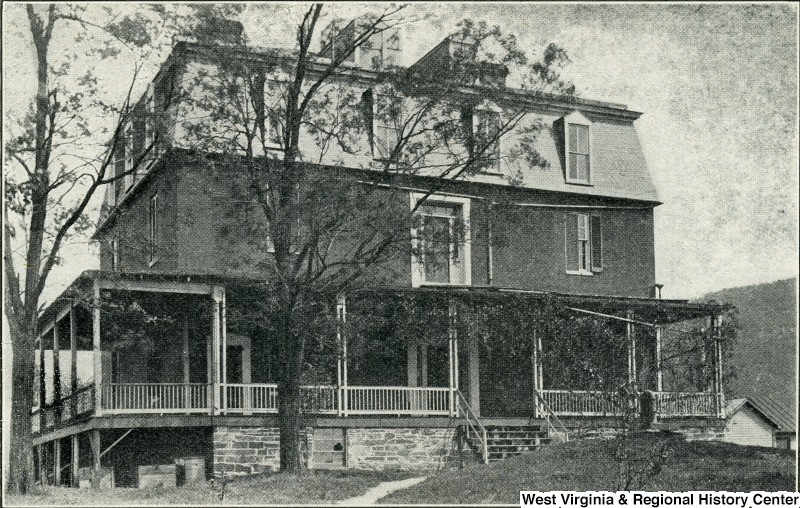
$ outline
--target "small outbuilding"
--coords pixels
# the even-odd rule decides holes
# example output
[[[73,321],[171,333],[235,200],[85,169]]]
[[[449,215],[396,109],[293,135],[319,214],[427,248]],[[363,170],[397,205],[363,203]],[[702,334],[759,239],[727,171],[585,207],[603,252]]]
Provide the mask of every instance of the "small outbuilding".
[[[750,397],[733,399],[728,402],[726,409],[726,424],[724,441],[742,445],[796,449],[796,425],[794,417],[787,409],[767,398]]]

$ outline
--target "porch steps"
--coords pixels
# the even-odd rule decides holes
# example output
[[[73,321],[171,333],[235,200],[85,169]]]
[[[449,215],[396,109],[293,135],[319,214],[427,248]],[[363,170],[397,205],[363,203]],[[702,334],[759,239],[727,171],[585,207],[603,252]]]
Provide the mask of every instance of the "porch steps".
[[[542,446],[549,444],[551,440],[546,429],[538,425],[530,425],[526,426],[485,426],[487,439],[488,462],[496,462],[514,456],[534,451]],[[480,458],[481,441],[474,437],[465,438],[465,442],[474,456]]]

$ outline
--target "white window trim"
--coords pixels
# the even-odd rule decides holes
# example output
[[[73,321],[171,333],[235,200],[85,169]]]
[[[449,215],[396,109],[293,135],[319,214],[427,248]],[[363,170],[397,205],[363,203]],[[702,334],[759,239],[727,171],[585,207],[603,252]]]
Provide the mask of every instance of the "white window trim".
[[[133,185],[134,181],[133,175],[130,171],[132,170],[134,161],[133,156],[133,136],[132,119],[129,119],[124,128],[123,133],[123,140],[125,148],[125,162],[124,167],[125,175],[123,178],[124,186],[124,192],[128,192]]]
[[[150,197],[148,211],[148,257],[149,261],[148,266],[151,267],[158,261],[160,257],[158,252],[160,245],[158,245],[158,216],[159,218],[158,208],[159,194],[155,193]]]
[[[569,275],[593,276],[596,272],[592,272],[592,252],[591,229],[591,213],[576,213],[575,217],[585,217],[587,230],[586,231],[587,238],[586,242],[587,258],[587,269],[570,270],[566,269],[565,274]],[[567,249],[569,245],[569,238],[567,238],[567,230],[565,226],[565,259],[568,259],[568,254]],[[578,249],[580,249],[580,240],[578,238]],[[580,255],[580,250],[573,254]]]
[[[595,170],[594,157],[594,144],[592,122],[578,111],[575,111],[564,117],[564,154],[565,176],[565,182],[569,184],[593,186],[593,175]],[[588,146],[589,157],[588,180],[583,180],[574,178],[570,178],[569,156],[570,134],[569,124],[586,126],[588,129]]]
[[[463,259],[464,267],[464,280],[463,284],[429,282],[425,280],[424,264],[417,259],[415,252],[419,252],[420,242],[416,226],[412,226],[411,230],[412,246],[411,260],[412,276],[412,287],[418,287],[422,285],[439,285],[443,286],[456,285],[472,285],[471,244],[471,227],[470,218],[471,198],[432,194],[425,199],[426,193],[410,192],[410,210],[414,209],[420,201],[424,199],[424,204],[439,202],[457,204],[461,206],[462,219],[464,223]]]
[[[115,234],[112,238],[110,243],[111,248],[112,260],[112,271],[118,272],[120,267],[119,266],[119,240],[118,235]]]
[[[481,111],[490,111],[499,114],[499,123],[501,131],[507,119],[504,116],[504,111],[496,104],[488,100],[485,100],[473,108],[472,129],[473,145],[479,123],[477,114]],[[498,160],[496,166],[483,169],[478,173],[484,175],[503,175],[503,157],[505,145],[505,135],[509,133],[507,132],[500,135],[497,141],[498,145]]]

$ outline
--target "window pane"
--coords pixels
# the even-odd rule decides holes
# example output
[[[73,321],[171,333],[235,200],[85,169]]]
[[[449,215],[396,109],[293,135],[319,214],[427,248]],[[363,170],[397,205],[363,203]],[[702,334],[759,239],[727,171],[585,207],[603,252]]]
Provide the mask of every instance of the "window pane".
[[[445,283],[450,283],[450,248],[451,240],[450,227],[451,219],[444,217],[425,216],[423,223],[423,258],[425,277],[426,282]]]
[[[589,154],[589,143],[588,136],[589,130],[588,126],[579,125],[576,126],[578,134],[577,139],[578,144],[577,149],[578,152],[584,154]]]
[[[588,170],[589,172],[588,163],[588,155],[576,155],[577,159],[577,179],[584,181],[588,181]]]
[[[577,168],[577,155],[573,153],[569,153],[569,179],[578,179]]]
[[[578,137],[577,128],[578,126],[574,124],[569,124],[569,147],[568,152],[577,152],[577,135]]]

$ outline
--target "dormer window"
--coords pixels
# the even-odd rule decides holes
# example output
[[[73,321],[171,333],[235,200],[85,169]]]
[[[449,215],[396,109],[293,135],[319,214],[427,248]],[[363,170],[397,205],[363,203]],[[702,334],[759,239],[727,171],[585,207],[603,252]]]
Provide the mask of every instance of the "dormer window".
[[[591,123],[580,113],[576,112],[565,117],[565,154],[566,170],[565,174],[567,183],[592,184],[591,141]]]
[[[373,157],[378,160],[390,160],[399,142],[402,129],[401,104],[398,99],[384,92],[370,89],[364,92],[362,96],[362,103],[364,118],[368,131],[368,135],[372,149]]]
[[[474,160],[474,164],[478,167],[480,172],[489,173],[494,173],[500,170],[502,121],[500,109],[484,105],[474,108],[462,108],[462,119],[466,133],[465,137],[467,148],[470,158]]]

